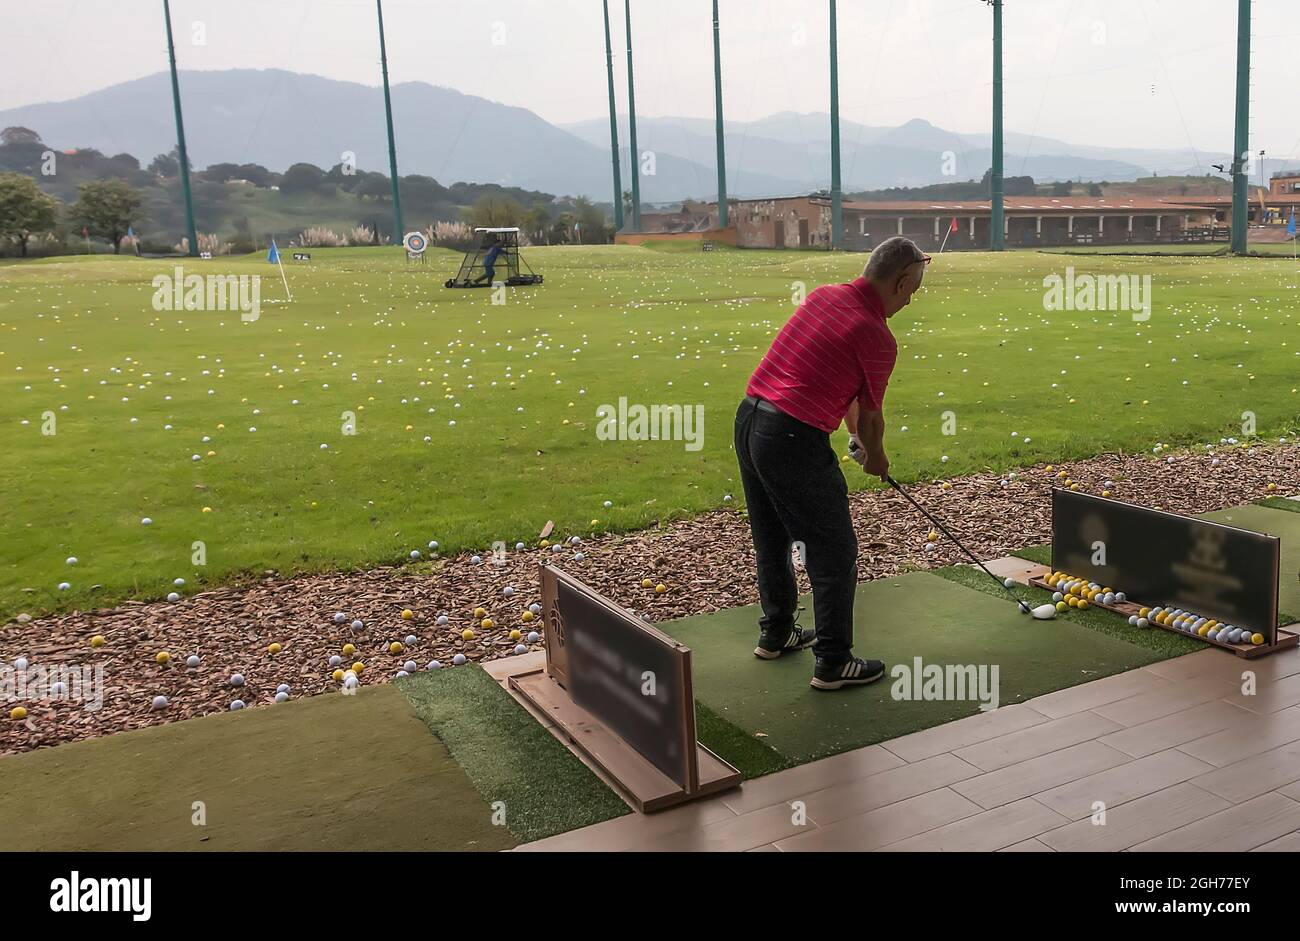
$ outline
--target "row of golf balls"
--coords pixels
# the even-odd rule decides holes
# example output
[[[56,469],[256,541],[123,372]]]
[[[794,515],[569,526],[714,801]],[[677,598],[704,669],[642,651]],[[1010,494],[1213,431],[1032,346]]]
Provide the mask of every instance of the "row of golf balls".
[[[1233,644],[1246,643],[1262,645],[1266,639],[1263,634],[1227,624],[1221,624],[1215,619],[1207,618],[1176,608],[1148,608],[1142,607],[1136,616],[1130,617],[1130,624],[1143,627],[1152,622],[1173,628],[1185,633],[1211,640]]]
[[[1059,605],[1065,603],[1069,607],[1087,607],[1088,603],[1112,604],[1125,602],[1128,596],[1122,591],[1117,592],[1096,582],[1091,582],[1060,572],[1053,572],[1045,580],[1048,585],[1057,589],[1051,598]]]

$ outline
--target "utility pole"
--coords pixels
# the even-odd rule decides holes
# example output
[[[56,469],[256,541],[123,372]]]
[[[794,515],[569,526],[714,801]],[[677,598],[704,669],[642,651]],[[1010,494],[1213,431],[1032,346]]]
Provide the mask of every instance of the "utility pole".
[[[993,9],[994,24],[993,33],[993,95],[991,193],[991,227],[990,250],[1002,252],[1005,248],[1005,231],[1003,161],[1003,81],[1002,56],[1003,42],[1002,19],[1002,0],[988,0]]]
[[[180,176],[185,204],[188,245],[188,254],[195,257],[199,256],[199,249],[195,223],[189,173],[189,164],[183,124],[176,60],[169,5],[169,0],[163,0],[168,47],[175,120],[177,133]]]
[[[1244,255],[1248,250],[1248,182],[1245,164],[1249,140],[1249,105],[1251,0],[1238,0],[1236,93],[1234,149],[1232,164],[1232,181],[1233,193],[1231,229],[1231,250],[1233,254]]]
[[[632,232],[641,231],[641,214],[639,180],[639,155],[637,146],[633,66],[632,38],[630,12],[630,0],[625,0],[625,23],[627,47],[627,63],[629,106],[629,123],[632,203]]]
[[[713,0],[713,37],[715,85],[715,102],[717,181],[719,213],[719,228],[728,227],[728,207],[726,187],[723,106],[720,53],[720,32],[718,6],[718,0]]]
[[[831,186],[832,218],[831,249],[842,249],[843,236],[842,215],[842,201],[840,167],[840,141],[838,85],[836,0],[829,0],[830,52],[831,163]]]
[[[393,240],[394,244],[400,243],[405,235],[400,204],[399,185],[391,104],[382,9],[382,0],[376,0],[381,56],[381,62],[387,130],[391,185],[394,209],[394,231]]]
[[[620,162],[614,82],[613,59],[609,18],[608,0],[602,0],[603,6],[610,128],[614,200],[614,217],[615,231],[621,230],[624,222],[621,182]]]

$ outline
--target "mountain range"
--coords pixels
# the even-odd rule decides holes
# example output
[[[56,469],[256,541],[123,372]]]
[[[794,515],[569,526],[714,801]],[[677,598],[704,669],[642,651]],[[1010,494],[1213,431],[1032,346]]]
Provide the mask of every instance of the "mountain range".
[[[278,171],[301,161],[328,168],[354,153],[358,168],[388,172],[382,89],[279,69],[180,72],[185,127],[191,164],[200,168],[219,162],[256,163]],[[584,195],[606,202],[612,193],[608,117],[557,126],[528,110],[420,82],[406,82],[391,87],[399,172],[428,175],[445,184],[461,181],[510,185],[562,195]],[[129,153],[146,163],[176,146],[169,75],[161,72],[61,102],[41,103],[0,111],[0,128],[18,124],[37,131],[45,142],[60,149],[92,147],[107,154]],[[978,179],[990,164],[990,134],[957,134],[917,118],[894,128],[841,122],[842,179],[845,192]],[[785,112],[748,122],[725,123],[728,193],[748,197],[803,194],[829,186],[829,115]],[[1006,175],[1030,175],[1036,180],[1128,181],[1151,175],[1202,175],[1229,159],[1226,153],[1085,145],[1011,132],[1005,134]],[[638,149],[653,154],[653,173],[641,176],[641,198],[648,203],[716,196],[714,122],[706,118],[638,117]],[[627,118],[620,115],[624,189],[629,187]]]

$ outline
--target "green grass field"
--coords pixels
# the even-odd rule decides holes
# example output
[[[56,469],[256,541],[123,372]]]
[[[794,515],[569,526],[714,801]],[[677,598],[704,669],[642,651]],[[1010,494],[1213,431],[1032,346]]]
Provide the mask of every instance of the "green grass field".
[[[771,251],[690,252],[613,246],[531,249],[525,255],[547,283],[510,292],[499,306],[488,292],[443,289],[459,257],[433,250],[425,266],[408,268],[399,249],[313,250],[311,263],[285,262],[294,302],[262,256],[186,262],[186,272],[262,274],[260,320],[242,323],[237,312],[154,311],[152,277],[173,272],[173,263],[124,257],[64,258],[0,267],[0,493],[0,617],[162,596],[180,576],[193,588],[275,568],[282,573],[394,562],[436,538],[444,551],[534,537],[548,518],[563,532],[638,528],[654,520],[713,508],[738,489],[730,424],[745,381],[801,289],[856,276],[865,256]],[[1116,448],[1145,449],[1241,435],[1242,411],[1253,411],[1265,438],[1291,434],[1299,412],[1295,299],[1299,278],[1290,259],[1066,258],[1039,253],[961,254],[936,260],[921,296],[892,321],[901,351],[885,407],[893,472],[902,481],[1081,457]],[[1124,312],[1045,311],[1043,278],[1070,264],[1082,272],[1152,276],[1154,302],[1147,322]],[[704,407],[703,447],[690,451],[683,441],[600,441],[596,409],[619,400]],[[195,543],[202,542],[207,564],[194,564]],[[947,411],[957,434],[942,433]]]

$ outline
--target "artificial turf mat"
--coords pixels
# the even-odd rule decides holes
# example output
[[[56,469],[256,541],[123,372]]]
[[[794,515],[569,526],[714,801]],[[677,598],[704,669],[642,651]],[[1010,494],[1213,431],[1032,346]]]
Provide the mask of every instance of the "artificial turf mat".
[[[1051,565],[1052,548],[1050,544],[1045,544],[1013,550],[1008,554],[1012,556],[1043,565]]]
[[[1300,612],[1300,563],[1300,513],[1252,504],[1201,514],[1201,518],[1247,530],[1275,535],[1281,539],[1281,557],[1279,577],[1279,620],[1284,624],[1294,623]]]
[[[1256,502],[1259,506],[1282,510],[1296,513],[1300,513],[1300,499],[1288,497],[1269,497]]]
[[[421,720],[443,741],[484,801],[493,806],[500,801],[508,828],[522,841],[532,841],[629,813],[629,807],[477,664],[418,673],[395,683]]]
[[[1056,621],[1068,621],[1133,644],[1153,652],[1161,659],[1183,655],[1203,648],[1206,644],[1181,634],[1159,629],[1141,629],[1129,625],[1126,618],[1104,609],[1091,607],[1085,610],[1071,609],[1057,615]],[[958,565],[932,571],[937,575],[986,593],[995,598],[1004,598],[1013,607],[1004,590],[981,570],[970,566]],[[1017,594],[1034,606],[1050,601],[1050,595],[1044,589],[1017,587]]]
[[[916,656],[926,665],[998,665],[998,705],[1006,705],[1163,659],[1162,655],[1067,620],[1042,622],[1017,613],[1015,606],[932,573],[911,574],[859,584],[855,606],[856,654],[911,668]],[[757,737],[796,764],[902,735],[976,713],[980,704],[976,699],[926,701],[894,698],[892,674],[867,688],[821,693],[808,687],[813,661],[811,653],[793,654],[772,662],[753,657],[759,607],[752,605],[665,622],[660,628],[692,649],[695,697],[724,719]],[[806,597],[800,623],[812,627],[811,600]]]
[[[392,685],[365,686],[355,696],[321,695],[272,706],[197,718],[0,758],[0,850],[118,851],[397,850],[499,850],[518,842],[504,827],[492,825],[490,809],[442,745],[413,714],[407,702]],[[193,824],[194,802],[203,802],[207,825]]]

